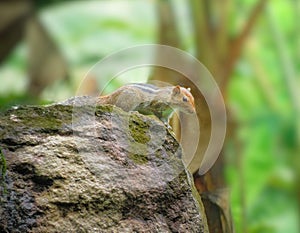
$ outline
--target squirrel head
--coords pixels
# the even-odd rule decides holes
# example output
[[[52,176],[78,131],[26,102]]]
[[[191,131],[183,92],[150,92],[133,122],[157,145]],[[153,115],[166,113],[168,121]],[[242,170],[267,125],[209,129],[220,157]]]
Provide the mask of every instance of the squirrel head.
[[[178,85],[174,87],[173,86],[172,94],[171,98],[174,105],[173,107],[178,109],[183,112],[191,114],[196,112],[195,111],[194,98],[191,93],[190,90],[190,88],[187,89]]]

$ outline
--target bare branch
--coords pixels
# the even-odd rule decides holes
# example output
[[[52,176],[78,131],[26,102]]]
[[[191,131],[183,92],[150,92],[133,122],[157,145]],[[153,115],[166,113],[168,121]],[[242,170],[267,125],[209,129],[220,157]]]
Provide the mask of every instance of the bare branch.
[[[209,25],[207,13],[205,11],[206,5],[207,7],[207,2],[204,0],[190,0],[190,11],[191,11],[193,27],[195,35],[196,51],[196,57],[202,62],[204,62],[207,67],[211,70],[214,63],[214,56],[212,42],[210,35],[211,34],[208,25]]]
[[[156,5],[157,5],[158,28],[158,43],[168,45],[179,48],[182,47],[181,42],[181,41],[176,23],[176,18],[175,14],[171,1],[167,0],[159,0]]]
[[[222,61],[225,59],[228,52],[229,40],[228,36],[229,28],[228,30],[229,22],[230,9],[232,2],[231,0],[223,0],[221,5],[219,1],[215,2],[215,7],[218,14],[218,25],[216,37],[216,46],[218,50],[219,57]]]
[[[223,69],[227,72],[224,74],[223,87],[227,86],[228,80],[240,55],[242,51],[242,49],[246,41],[246,40],[255,24],[263,9],[267,1],[268,0],[258,0],[258,1],[254,7],[242,31],[238,37],[232,43],[228,52],[228,61],[225,65],[225,69]]]

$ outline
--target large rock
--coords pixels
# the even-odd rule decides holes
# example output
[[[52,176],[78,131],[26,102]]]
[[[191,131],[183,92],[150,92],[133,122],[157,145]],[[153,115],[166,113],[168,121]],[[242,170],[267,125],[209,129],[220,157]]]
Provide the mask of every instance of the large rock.
[[[184,168],[181,159],[181,149],[179,145],[161,122],[155,118],[142,115],[136,112],[128,113],[108,105],[96,107],[89,105],[74,107],[69,101],[64,103],[47,106],[25,106],[12,109],[0,115],[0,145],[2,152],[0,159],[0,166],[2,173],[0,180],[0,232],[163,232],[206,232],[206,223],[201,204],[200,198],[194,190],[191,178]]]

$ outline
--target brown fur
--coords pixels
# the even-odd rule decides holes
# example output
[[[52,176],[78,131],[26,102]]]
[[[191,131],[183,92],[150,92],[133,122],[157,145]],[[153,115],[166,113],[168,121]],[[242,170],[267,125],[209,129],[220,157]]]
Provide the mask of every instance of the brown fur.
[[[160,88],[146,84],[129,84],[118,89],[114,92],[109,95],[104,96],[100,96],[97,103],[100,104],[111,104],[121,108],[125,111],[138,111],[143,114],[149,115],[150,114],[155,115],[163,121],[166,122],[170,117],[175,109],[190,114],[195,113],[194,99],[190,91],[183,87],[178,86],[160,87]],[[186,98],[187,101],[182,100]]]

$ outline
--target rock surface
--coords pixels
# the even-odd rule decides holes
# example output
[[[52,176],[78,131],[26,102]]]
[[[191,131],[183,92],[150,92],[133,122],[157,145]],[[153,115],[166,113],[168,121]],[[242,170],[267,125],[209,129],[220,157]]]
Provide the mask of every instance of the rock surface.
[[[206,223],[199,200],[199,196],[195,193],[190,176],[185,170],[181,161],[181,148],[162,123],[153,117],[145,116],[135,112],[127,113],[108,105],[95,107],[92,105],[74,106],[68,102],[46,106],[25,106],[12,109],[0,115],[0,147],[1,151],[0,166],[2,173],[0,180],[0,232],[141,232],[206,232]]]

